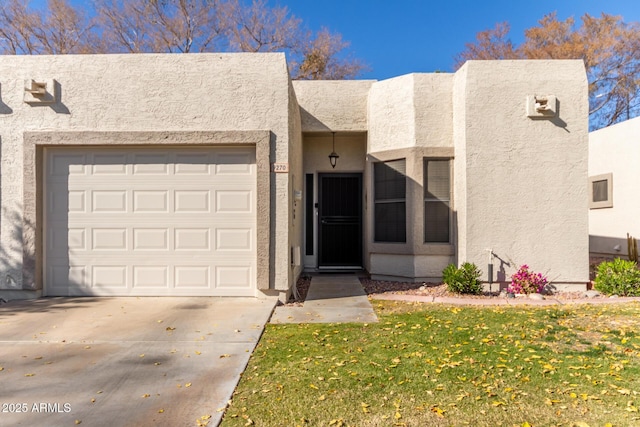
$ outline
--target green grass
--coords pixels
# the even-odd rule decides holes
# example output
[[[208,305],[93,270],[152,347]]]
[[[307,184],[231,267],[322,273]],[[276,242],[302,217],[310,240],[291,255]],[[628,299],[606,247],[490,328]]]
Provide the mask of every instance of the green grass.
[[[373,301],[380,320],[378,324],[289,325],[268,325],[226,412],[222,426],[529,426],[640,426],[640,304],[540,308],[512,307],[474,308]]]

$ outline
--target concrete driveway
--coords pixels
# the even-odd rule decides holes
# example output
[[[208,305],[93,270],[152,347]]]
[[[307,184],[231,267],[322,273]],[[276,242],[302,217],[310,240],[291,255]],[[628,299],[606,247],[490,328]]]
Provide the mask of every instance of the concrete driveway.
[[[74,426],[80,423],[89,426],[172,426],[217,425],[225,407],[272,312],[276,301],[247,298],[169,297],[119,298],[48,298],[26,301],[13,301],[0,306],[0,426]]]

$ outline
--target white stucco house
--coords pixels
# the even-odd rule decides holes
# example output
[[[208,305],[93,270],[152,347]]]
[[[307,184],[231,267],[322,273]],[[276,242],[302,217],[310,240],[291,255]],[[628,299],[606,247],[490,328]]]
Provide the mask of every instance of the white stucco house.
[[[616,257],[628,258],[627,233],[636,239],[640,238],[640,169],[638,165],[640,158],[640,116],[590,133],[589,138],[589,218],[590,252],[594,261]]]
[[[547,274],[556,286],[584,286],[588,279],[588,136],[587,78],[581,61],[470,61],[455,73],[411,74],[381,81],[290,81],[284,54],[173,54],[0,57],[1,222],[0,296],[11,299],[74,295],[206,295],[286,298],[301,272],[364,269],[374,277],[421,281],[438,279],[447,263],[474,262],[484,270],[485,280],[504,282],[521,263]],[[496,274],[486,277],[490,250]]]

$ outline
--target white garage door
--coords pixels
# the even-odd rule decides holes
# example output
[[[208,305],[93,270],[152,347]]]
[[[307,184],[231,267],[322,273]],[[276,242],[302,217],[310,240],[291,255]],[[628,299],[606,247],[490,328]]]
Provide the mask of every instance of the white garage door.
[[[146,295],[175,295],[204,296],[211,295],[254,296],[256,287],[256,180],[255,149],[243,147],[166,148],[123,147],[117,148],[70,148],[48,148],[45,153],[45,186],[44,281],[46,294],[54,296],[79,295],[114,295],[123,296]]]

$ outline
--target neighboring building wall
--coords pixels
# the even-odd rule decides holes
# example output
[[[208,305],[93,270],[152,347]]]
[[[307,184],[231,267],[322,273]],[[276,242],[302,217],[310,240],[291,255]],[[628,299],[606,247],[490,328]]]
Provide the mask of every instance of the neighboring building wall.
[[[610,174],[612,183],[611,207],[589,209],[589,224],[590,254],[595,257],[627,257],[628,253],[627,242],[627,233],[638,239],[640,235],[640,168],[638,164],[640,157],[640,118],[636,118],[602,129],[589,133],[589,177]]]
[[[456,101],[454,123],[463,129],[456,129],[455,189],[466,188],[466,194],[454,193],[458,228],[458,264],[467,261],[476,263],[484,272],[485,279],[490,248],[499,257],[495,270],[500,281],[507,281],[520,264],[528,264],[533,270],[545,273],[557,287],[573,284],[585,284],[588,280],[588,227],[586,182],[587,172],[588,111],[586,75],[582,61],[469,61],[458,72],[454,97]],[[557,97],[558,117],[551,119],[534,119],[527,117],[526,100],[531,95],[553,95]]]
[[[0,232],[3,255],[0,289],[21,289],[23,261],[23,135],[27,132],[114,132],[255,131],[272,131],[270,161],[289,162],[289,144],[299,145],[299,125],[291,124],[289,120],[296,120],[295,101],[292,97],[284,54],[207,54],[173,55],[140,54],[136,55],[117,55],[3,56],[0,65],[2,95],[0,109],[0,136],[2,140],[2,181],[1,190],[2,222]],[[288,176],[279,176],[271,179],[271,235],[273,252],[270,256],[270,288],[284,290],[289,288],[292,275],[288,259],[290,211],[286,202],[289,191]],[[62,97],[53,106],[31,106],[23,102],[25,79],[56,79]]]

